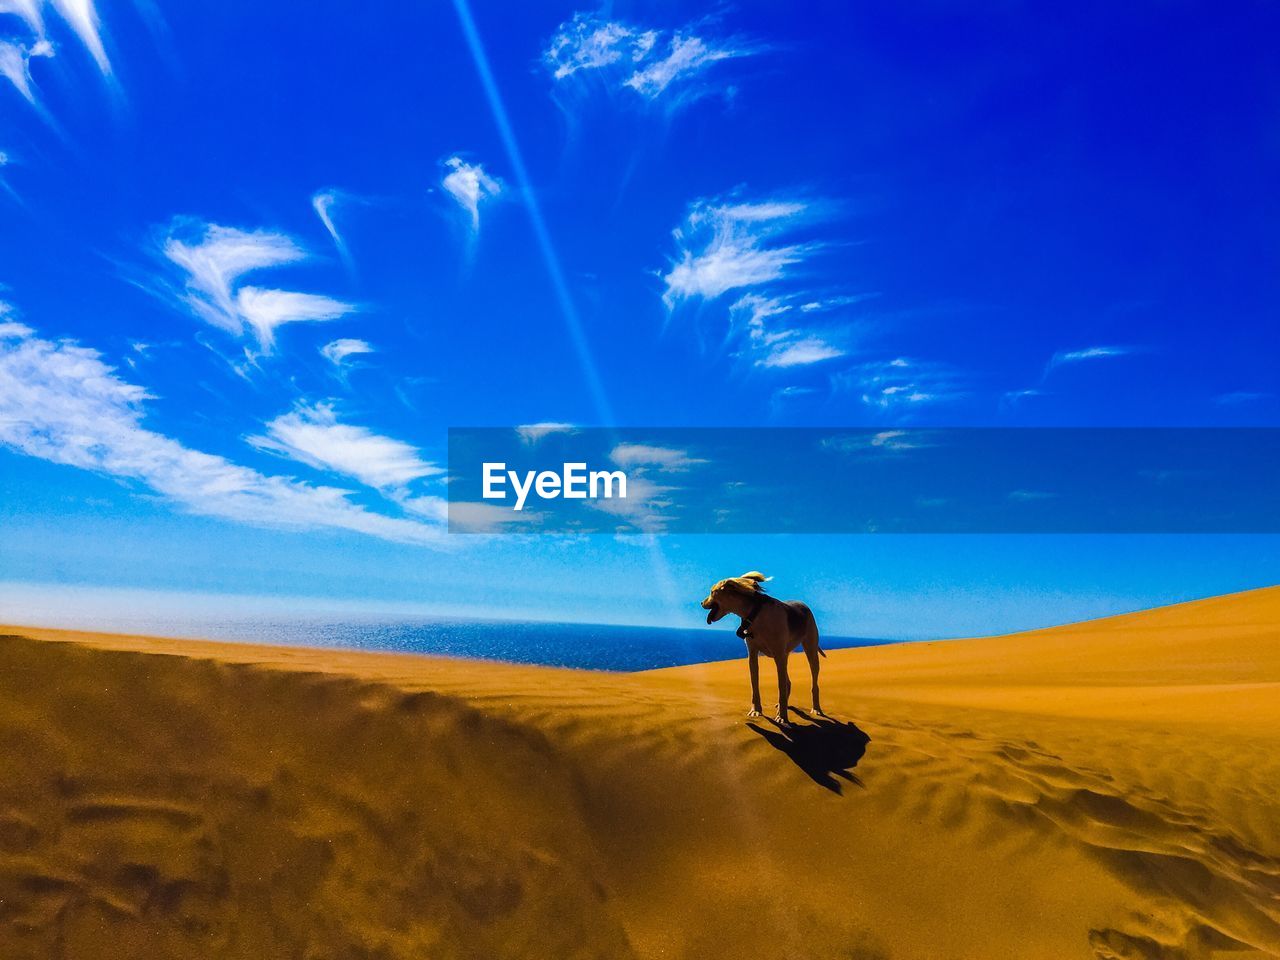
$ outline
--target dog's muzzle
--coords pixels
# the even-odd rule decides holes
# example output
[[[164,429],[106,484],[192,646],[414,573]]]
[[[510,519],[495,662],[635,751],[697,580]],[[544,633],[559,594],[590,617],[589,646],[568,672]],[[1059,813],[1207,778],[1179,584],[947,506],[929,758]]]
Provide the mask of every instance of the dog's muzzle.
[[[708,606],[706,607],[708,611],[706,623],[711,624],[717,621],[720,617],[720,611],[719,604],[713,602]]]

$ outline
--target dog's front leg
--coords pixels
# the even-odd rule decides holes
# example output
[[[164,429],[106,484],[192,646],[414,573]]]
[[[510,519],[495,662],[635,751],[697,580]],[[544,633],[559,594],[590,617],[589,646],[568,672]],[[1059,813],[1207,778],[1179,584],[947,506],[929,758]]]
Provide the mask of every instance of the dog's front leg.
[[[752,702],[752,707],[747,717],[759,717],[763,714],[759,684],[759,674],[758,653],[753,647],[749,652],[749,671],[751,684]]]
[[[785,727],[789,726],[788,711],[790,685],[787,654],[784,652],[781,656],[776,658],[779,694],[778,716],[774,719],[779,725]]]

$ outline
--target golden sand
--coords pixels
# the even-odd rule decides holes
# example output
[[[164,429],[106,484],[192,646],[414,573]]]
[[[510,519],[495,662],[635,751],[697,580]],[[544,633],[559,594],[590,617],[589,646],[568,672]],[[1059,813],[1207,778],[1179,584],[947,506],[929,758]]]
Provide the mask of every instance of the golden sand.
[[[1009,637],[834,651],[823,663],[824,720],[797,719],[792,732],[747,719],[747,675],[741,660],[627,675],[396,655],[274,648],[5,627],[0,642],[0,958],[331,960],[455,958],[982,958],[1241,958],[1280,955],[1280,587]],[[801,668],[794,698],[807,707]]]

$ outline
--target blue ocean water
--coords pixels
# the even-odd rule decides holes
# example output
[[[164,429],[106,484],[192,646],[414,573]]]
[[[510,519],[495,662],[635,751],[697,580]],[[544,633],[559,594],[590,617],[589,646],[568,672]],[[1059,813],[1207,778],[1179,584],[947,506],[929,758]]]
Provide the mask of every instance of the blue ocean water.
[[[744,643],[733,634],[736,621],[698,629],[687,629],[539,622],[444,619],[313,619],[267,620],[263,619],[132,622],[126,629],[143,633],[282,645],[399,652],[490,659],[510,662],[617,671],[632,671],[744,657]],[[823,636],[824,649],[876,645],[893,641],[863,638]],[[97,629],[125,629],[125,625],[97,624]]]

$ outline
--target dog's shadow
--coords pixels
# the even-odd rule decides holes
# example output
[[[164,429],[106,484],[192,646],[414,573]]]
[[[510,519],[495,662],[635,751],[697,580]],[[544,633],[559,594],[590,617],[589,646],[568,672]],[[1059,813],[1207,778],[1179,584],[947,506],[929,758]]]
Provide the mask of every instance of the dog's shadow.
[[[817,784],[837,794],[842,794],[841,780],[861,786],[863,782],[852,772],[864,755],[871,738],[851,721],[841,722],[825,716],[810,716],[795,708],[790,709],[797,719],[785,728],[770,720],[771,728],[748,722],[749,727],[771,745],[785,754]]]

